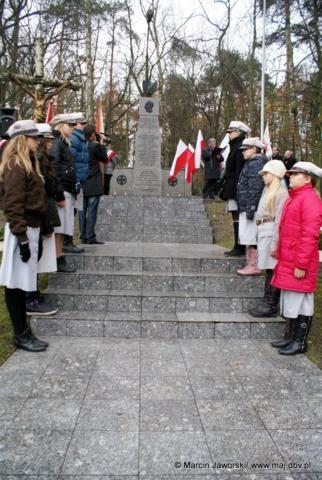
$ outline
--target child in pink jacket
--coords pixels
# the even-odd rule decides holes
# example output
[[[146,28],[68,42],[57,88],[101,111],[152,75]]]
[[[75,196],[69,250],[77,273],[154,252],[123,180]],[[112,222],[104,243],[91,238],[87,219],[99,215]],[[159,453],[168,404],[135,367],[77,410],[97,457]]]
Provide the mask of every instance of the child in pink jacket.
[[[319,265],[319,251],[318,247],[320,230],[322,223],[322,202],[314,188],[317,177],[322,177],[322,169],[310,162],[297,162],[289,172],[290,178],[290,197],[285,203],[279,227],[279,241],[276,255],[278,263],[275,269],[271,284],[281,289],[281,297],[280,301],[281,315],[290,320],[290,334],[288,339],[271,344],[279,349],[279,353],[285,355],[293,355],[306,352],[306,341],[312,321],[314,306],[314,293],[317,287],[317,281]]]

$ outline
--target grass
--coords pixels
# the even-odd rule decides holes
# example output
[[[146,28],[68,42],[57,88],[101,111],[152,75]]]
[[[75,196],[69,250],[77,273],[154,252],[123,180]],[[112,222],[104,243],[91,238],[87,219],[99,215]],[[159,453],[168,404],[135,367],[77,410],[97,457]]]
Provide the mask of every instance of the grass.
[[[232,248],[233,244],[233,227],[230,213],[225,215],[225,206],[224,202],[205,201],[205,204],[211,227],[212,225],[214,242],[227,248]],[[311,330],[308,339],[308,350],[306,354],[309,359],[322,369],[322,267],[321,265],[319,277],[318,289],[315,295],[315,312]],[[320,247],[322,250],[322,237],[321,235],[320,243]]]

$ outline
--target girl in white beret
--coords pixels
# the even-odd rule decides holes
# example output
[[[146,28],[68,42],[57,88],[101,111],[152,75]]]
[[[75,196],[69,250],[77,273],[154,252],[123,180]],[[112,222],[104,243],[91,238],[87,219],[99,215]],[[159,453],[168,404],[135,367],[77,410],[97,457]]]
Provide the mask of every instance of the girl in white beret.
[[[5,286],[5,299],[14,330],[14,343],[16,347],[33,352],[43,351],[48,347],[48,343],[40,340],[35,337],[27,323],[26,310],[26,293],[37,290],[37,266],[42,254],[40,238],[40,227],[42,223],[42,217],[47,207],[46,195],[44,185],[44,181],[36,154],[39,143],[39,131],[35,123],[31,120],[23,120],[15,122],[8,130],[9,140],[4,151],[0,168],[0,179],[2,183],[1,201],[6,219],[3,256],[0,272],[0,284]]]
[[[257,251],[258,253],[257,266],[260,270],[265,270],[265,292],[263,302],[256,306],[249,309],[249,313],[255,317],[276,317],[278,313],[278,304],[280,293],[279,289],[270,285],[272,279],[273,271],[277,263],[276,256],[276,251],[278,240],[278,232],[281,215],[285,202],[289,196],[286,188],[281,182],[285,175],[286,169],[282,161],[278,160],[271,160],[265,164],[263,168],[258,174],[262,176],[265,186],[261,196],[255,218],[257,229]]]

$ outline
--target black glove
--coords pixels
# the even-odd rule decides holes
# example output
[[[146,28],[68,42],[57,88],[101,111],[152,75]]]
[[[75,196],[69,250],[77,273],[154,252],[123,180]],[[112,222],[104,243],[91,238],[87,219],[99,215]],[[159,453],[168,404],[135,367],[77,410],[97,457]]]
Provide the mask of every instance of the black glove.
[[[19,244],[20,254],[21,260],[26,263],[27,262],[28,262],[31,256],[30,248],[29,247],[29,242],[23,244]]]
[[[253,220],[255,215],[255,211],[249,211],[251,212],[247,212],[246,216],[247,220],[253,221],[251,220]]]
[[[41,258],[43,253],[43,242],[41,234],[39,237],[38,246],[38,262]]]
[[[80,182],[76,182],[75,187],[75,193],[77,196],[80,192],[81,188],[81,184]]]

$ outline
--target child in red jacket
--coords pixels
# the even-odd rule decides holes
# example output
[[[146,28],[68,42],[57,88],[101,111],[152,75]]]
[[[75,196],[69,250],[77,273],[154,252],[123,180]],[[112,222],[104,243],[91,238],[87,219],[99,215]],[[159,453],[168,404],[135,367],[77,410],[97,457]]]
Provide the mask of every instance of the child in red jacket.
[[[319,265],[319,251],[318,246],[320,230],[322,223],[322,202],[314,188],[317,177],[322,177],[322,169],[310,162],[297,162],[289,172],[290,178],[290,197],[285,204],[279,226],[279,242],[276,254],[278,261],[271,284],[281,289],[281,297],[280,302],[281,314],[290,321],[289,339],[277,342],[272,342],[273,346],[279,348],[279,353],[285,355],[293,355],[305,352],[307,347],[306,342],[312,320],[314,305],[314,293],[317,287],[317,281]]]

